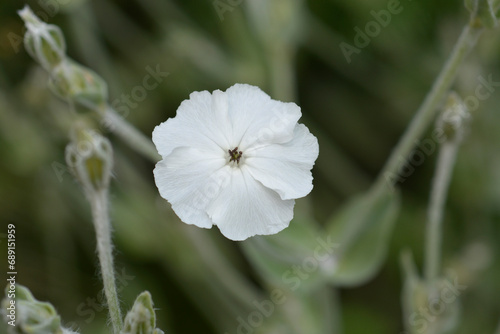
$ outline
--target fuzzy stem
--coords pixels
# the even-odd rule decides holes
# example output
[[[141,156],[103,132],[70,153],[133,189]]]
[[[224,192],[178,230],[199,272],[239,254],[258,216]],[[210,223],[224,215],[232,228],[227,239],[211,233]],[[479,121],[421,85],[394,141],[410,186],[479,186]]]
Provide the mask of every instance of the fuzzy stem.
[[[119,334],[123,326],[122,318],[116,288],[113,262],[111,236],[111,226],[108,213],[108,199],[106,190],[89,192],[89,201],[91,205],[92,212],[97,241],[97,250],[101,268],[101,272],[103,280],[104,290],[110,314],[111,321],[113,326],[113,333]]]
[[[153,142],[133,126],[117,114],[115,110],[108,106],[102,115],[104,121],[111,131],[120,137],[135,150],[154,162],[158,162],[161,158],[158,154]]]
[[[474,46],[483,29],[475,26],[471,23],[464,28],[450,56],[423,102],[417,111],[412,121],[401,139],[391,154],[387,162],[378,177],[374,185],[375,189],[380,190],[385,186],[389,186],[392,188],[393,184],[387,184],[389,179],[395,179],[391,176],[397,175],[399,171],[401,158],[406,159],[415,145],[415,141],[419,139],[427,128],[434,118],[439,105],[452,85],[460,66],[469,52]]]
[[[439,152],[435,175],[433,180],[428,211],[428,218],[426,234],[424,273],[425,277],[429,283],[436,279],[439,276],[441,257],[442,229],[443,215],[447,194],[459,145],[457,140],[445,142]]]

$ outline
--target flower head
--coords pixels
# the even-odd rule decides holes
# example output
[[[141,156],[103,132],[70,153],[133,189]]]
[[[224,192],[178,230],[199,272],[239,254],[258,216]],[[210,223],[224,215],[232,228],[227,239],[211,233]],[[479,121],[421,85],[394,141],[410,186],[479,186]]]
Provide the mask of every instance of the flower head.
[[[207,91],[193,92],[188,100],[183,101],[177,111],[177,115],[156,127],[153,132],[153,140],[163,160],[159,161],[154,170],[155,181],[161,196],[170,202],[173,209],[183,222],[205,228],[217,225],[223,235],[232,240],[243,240],[251,236],[274,234],[287,227],[293,216],[294,199],[306,196],[313,188],[311,170],[320,150],[317,140],[304,125],[296,123],[302,115],[300,109],[295,103],[285,103],[273,100],[257,87],[244,84],[235,84],[224,92],[217,90],[211,94]]]

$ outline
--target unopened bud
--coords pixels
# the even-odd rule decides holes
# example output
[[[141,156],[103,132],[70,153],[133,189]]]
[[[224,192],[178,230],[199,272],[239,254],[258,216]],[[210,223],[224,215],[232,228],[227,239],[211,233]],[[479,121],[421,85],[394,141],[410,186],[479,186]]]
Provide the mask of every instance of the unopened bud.
[[[437,120],[436,127],[442,129],[447,139],[451,141],[454,140],[460,141],[464,138],[466,130],[466,126],[470,118],[470,114],[467,108],[462,100],[459,95],[454,92],[451,92],[445,105],[442,113]]]
[[[108,188],[110,179],[113,161],[112,156],[112,147],[109,141],[95,131],[78,129],[75,133],[73,141],[66,147],[66,161],[75,176],[82,185],[86,191],[98,191]]]
[[[426,333],[443,333],[452,331],[457,326],[460,310],[460,302],[459,298],[461,291],[466,287],[457,283],[457,277],[441,277],[437,278],[431,282],[426,281],[418,276],[415,264],[412,257],[409,253],[403,253],[402,262],[405,279],[402,295],[403,310],[405,322],[404,324],[407,329],[407,333],[416,334],[421,333],[422,328],[415,319],[419,317],[425,317],[429,320]]]
[[[65,57],[66,49],[65,41],[62,31],[57,25],[47,24],[39,19],[32,11],[29,6],[26,6],[22,9],[18,13],[25,23],[27,31],[26,32],[24,38],[25,47],[27,51],[36,61],[40,63],[43,68],[49,72],[51,72],[53,68],[62,62]]]
[[[13,299],[5,298],[2,302],[2,311],[6,318],[7,322],[13,321],[15,324],[16,333],[40,333],[63,334],[63,330],[61,327],[61,319],[54,307],[50,303],[37,301],[28,289],[16,283],[15,292],[15,303],[12,304]],[[12,305],[16,305],[12,315],[8,308]],[[8,296],[10,290],[7,287],[6,292],[6,296]]]
[[[127,314],[124,321],[124,327],[120,334],[135,334],[139,333],[144,334],[164,334],[160,329],[155,328],[156,324],[155,312],[153,308],[153,304],[151,295],[147,290],[138,296],[131,310]]]
[[[51,77],[50,86],[54,93],[62,98],[75,102],[75,106],[81,108],[80,111],[87,111],[98,110],[105,105],[107,98],[107,86],[104,80],[95,72],[68,59],[62,62],[52,70]]]

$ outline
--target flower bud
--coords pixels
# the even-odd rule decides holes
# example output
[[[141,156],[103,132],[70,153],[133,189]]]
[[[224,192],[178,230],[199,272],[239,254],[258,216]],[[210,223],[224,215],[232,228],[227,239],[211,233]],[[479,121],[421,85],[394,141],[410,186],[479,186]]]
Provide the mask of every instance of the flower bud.
[[[454,329],[458,323],[460,310],[459,296],[466,287],[458,284],[456,277],[441,277],[431,282],[425,281],[418,276],[415,264],[409,252],[405,252],[402,256],[402,264],[405,277],[405,282],[403,290],[402,297],[404,319],[404,324],[409,334],[426,333],[443,333],[448,332]]]
[[[65,60],[52,70],[50,83],[49,84],[53,92],[60,97],[75,102],[75,107],[77,107],[83,112],[95,110],[99,110],[106,103],[107,97],[107,86],[104,80],[93,71],[78,64],[71,60]]]
[[[451,141],[455,140],[460,141],[464,138],[465,134],[467,121],[470,119],[470,114],[460,96],[454,92],[451,92],[445,105],[442,114],[438,117],[436,127],[443,130],[447,140]]]
[[[5,298],[2,302],[2,310],[5,314],[7,321],[15,321],[15,333],[22,333],[29,334],[40,333],[63,334],[63,330],[61,327],[61,319],[54,307],[50,303],[37,301],[28,289],[16,283],[15,304],[12,304],[12,299]],[[11,305],[15,305],[15,320],[11,320],[9,317],[9,308]]]
[[[156,323],[155,312],[153,308],[153,304],[151,295],[147,290],[138,296],[131,310],[127,314],[124,321],[124,327],[120,334],[164,334],[160,329],[155,328]]]
[[[91,192],[103,190],[108,188],[111,175],[112,165],[112,147],[109,141],[95,131],[78,129],[75,133],[73,141],[66,147],[66,161],[75,176],[82,185],[86,191],[91,191]]]
[[[39,19],[28,6],[26,6],[22,9],[18,13],[25,23],[27,30],[24,39],[25,47],[27,51],[36,61],[40,63],[43,68],[49,72],[51,72],[53,68],[62,62],[65,57],[66,47],[63,33],[59,27],[51,24],[47,24]]]

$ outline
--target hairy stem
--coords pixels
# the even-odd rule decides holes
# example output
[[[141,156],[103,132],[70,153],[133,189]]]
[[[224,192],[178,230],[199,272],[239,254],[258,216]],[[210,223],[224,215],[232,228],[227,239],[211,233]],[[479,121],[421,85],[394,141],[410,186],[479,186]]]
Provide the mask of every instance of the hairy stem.
[[[123,326],[122,318],[116,288],[113,262],[111,236],[111,226],[108,213],[108,199],[106,190],[94,191],[88,196],[91,206],[97,241],[97,250],[100,263],[104,289],[114,333],[119,334]]]

